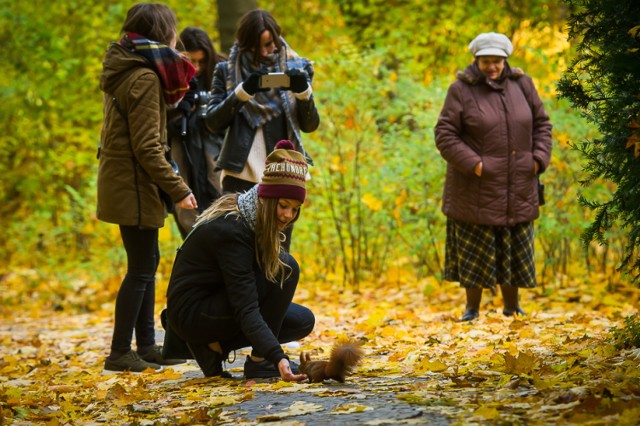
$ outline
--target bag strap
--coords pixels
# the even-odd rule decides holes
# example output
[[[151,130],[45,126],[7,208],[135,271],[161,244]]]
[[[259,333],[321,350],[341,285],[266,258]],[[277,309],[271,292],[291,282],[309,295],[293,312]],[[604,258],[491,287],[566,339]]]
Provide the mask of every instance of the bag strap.
[[[520,81],[520,77],[514,80],[518,86],[526,99],[531,111],[533,116],[533,104],[528,93],[524,88]],[[538,182],[539,200],[539,205],[544,205],[544,185],[540,179],[540,173],[537,173],[536,176]]]
[[[520,80],[521,76],[514,80],[522,92],[533,115],[533,104],[530,98],[530,95],[521,83]]]

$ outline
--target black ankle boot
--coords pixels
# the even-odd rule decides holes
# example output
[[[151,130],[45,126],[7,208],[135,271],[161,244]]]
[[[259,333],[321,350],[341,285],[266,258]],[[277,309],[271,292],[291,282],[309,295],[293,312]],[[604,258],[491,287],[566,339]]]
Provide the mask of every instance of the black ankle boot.
[[[506,285],[500,285],[504,303],[503,315],[511,317],[511,316],[518,315],[526,316],[526,313],[520,308],[519,304],[518,287]]]
[[[511,317],[515,315],[517,315],[526,316],[527,314],[518,306],[515,311],[511,311],[505,308],[503,310],[503,315],[508,316],[506,317]]]
[[[205,377],[215,377],[217,376],[225,378],[232,378],[231,374],[223,369],[222,362],[226,357],[222,354],[211,350],[207,344],[191,343],[187,343],[187,345],[198,365],[201,369]]]
[[[482,294],[482,288],[465,288],[466,296],[466,301],[465,312],[461,318],[461,321],[470,321],[479,318],[479,311]]]
[[[463,315],[460,320],[464,322],[465,321],[471,321],[478,318],[479,316],[479,311],[471,309],[467,309]]]

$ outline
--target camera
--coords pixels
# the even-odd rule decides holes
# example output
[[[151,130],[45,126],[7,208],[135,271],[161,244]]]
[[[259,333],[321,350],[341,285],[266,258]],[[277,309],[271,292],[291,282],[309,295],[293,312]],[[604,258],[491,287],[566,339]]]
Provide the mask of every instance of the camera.
[[[194,98],[195,111],[197,115],[202,118],[206,116],[208,104],[211,98],[211,93],[207,91],[199,91],[195,93]]]

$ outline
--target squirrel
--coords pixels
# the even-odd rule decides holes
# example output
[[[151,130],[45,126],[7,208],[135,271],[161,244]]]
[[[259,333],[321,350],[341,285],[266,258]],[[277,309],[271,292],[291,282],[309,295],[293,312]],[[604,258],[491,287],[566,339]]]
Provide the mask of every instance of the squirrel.
[[[311,383],[321,382],[327,379],[333,379],[339,382],[344,383],[346,375],[357,365],[363,356],[363,352],[359,344],[355,342],[335,343],[332,349],[329,361],[312,361],[309,353],[302,352],[300,355],[300,372],[307,375]]]

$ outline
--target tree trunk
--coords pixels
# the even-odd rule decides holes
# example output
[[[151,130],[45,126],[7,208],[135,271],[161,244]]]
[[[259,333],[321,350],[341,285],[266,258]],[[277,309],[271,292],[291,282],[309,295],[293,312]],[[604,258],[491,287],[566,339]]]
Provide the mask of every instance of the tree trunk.
[[[235,40],[235,33],[238,21],[248,11],[258,8],[258,0],[217,0],[218,10],[218,20],[217,25],[220,36],[221,53],[228,55],[229,51]]]

